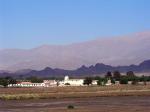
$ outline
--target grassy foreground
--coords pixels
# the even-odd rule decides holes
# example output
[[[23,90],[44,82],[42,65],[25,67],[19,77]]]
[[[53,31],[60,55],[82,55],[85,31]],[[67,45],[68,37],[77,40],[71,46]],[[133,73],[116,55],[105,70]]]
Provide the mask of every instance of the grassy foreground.
[[[150,85],[119,85],[117,86],[92,86],[86,87],[88,86],[82,87],[60,87],[42,88],[0,88],[0,99],[5,100],[15,100],[32,99],[47,99],[72,98],[84,98],[93,97],[110,96],[150,96]]]

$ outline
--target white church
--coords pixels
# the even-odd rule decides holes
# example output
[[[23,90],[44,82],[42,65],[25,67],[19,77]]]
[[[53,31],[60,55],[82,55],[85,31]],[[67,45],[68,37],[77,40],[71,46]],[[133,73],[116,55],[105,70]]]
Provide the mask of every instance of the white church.
[[[84,80],[85,79],[69,79],[69,76],[65,76],[63,81],[60,81],[60,86],[68,86],[66,85],[75,86],[83,86]]]

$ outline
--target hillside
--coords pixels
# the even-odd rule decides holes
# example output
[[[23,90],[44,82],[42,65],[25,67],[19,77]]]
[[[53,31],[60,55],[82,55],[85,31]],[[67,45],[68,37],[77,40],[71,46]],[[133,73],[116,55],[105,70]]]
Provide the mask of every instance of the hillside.
[[[49,66],[53,68],[57,68],[73,70],[82,65],[89,66],[99,62],[100,63],[104,63],[113,66],[121,66],[133,64],[138,64],[143,61],[146,60],[150,59],[150,32],[140,32],[142,33],[137,33],[129,35],[117,37],[100,38],[95,40],[80,43],[76,43],[68,45],[45,45],[35,48],[26,50],[18,49],[10,49],[0,50],[0,70],[12,70],[12,71],[24,69],[28,69],[41,70],[46,67]]]

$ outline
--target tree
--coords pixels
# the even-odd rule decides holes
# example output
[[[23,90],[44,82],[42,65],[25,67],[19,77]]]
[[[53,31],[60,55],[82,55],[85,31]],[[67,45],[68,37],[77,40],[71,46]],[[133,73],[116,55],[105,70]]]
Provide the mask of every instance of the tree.
[[[134,85],[138,84],[139,78],[138,77],[134,77],[132,80],[132,85]]]
[[[33,83],[42,83],[44,81],[41,79],[33,76],[26,79],[29,80]]]
[[[112,78],[112,74],[109,70],[105,76],[107,78]]]
[[[18,82],[14,79],[11,79],[7,82],[10,84],[16,84]]]
[[[148,77],[143,75],[140,77],[139,78],[139,79],[142,83],[142,81],[145,82],[143,81],[148,81]]]
[[[134,77],[135,75],[133,71],[129,71],[125,74],[129,77]]]
[[[111,83],[114,84],[115,84],[115,82],[114,78],[111,78]]]
[[[5,87],[9,86],[8,85],[8,80],[4,78],[1,78],[0,81],[0,85],[4,86]]]
[[[120,72],[118,71],[114,71],[113,76],[114,79],[119,81],[121,76]]]
[[[5,87],[6,87],[10,84],[16,84],[17,81],[11,77],[8,76],[4,78],[0,78],[0,85],[4,86]]]
[[[99,78],[97,82],[97,85],[103,85],[103,79],[101,78]]]
[[[91,83],[92,85],[92,78],[90,77],[86,77],[83,83],[84,85],[88,85],[88,87]]]
[[[119,82],[121,83],[119,84],[128,84],[128,80],[126,76],[123,76],[121,77]]]
[[[97,80],[97,85],[105,85],[106,84],[108,79],[106,78],[99,78],[98,82]]]

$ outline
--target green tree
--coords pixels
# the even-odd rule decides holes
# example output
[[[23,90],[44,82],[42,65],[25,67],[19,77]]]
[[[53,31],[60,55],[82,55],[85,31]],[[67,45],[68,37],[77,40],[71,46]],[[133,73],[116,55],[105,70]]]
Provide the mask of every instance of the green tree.
[[[9,86],[8,85],[8,80],[4,78],[1,78],[0,81],[0,85],[4,86],[5,87]]]
[[[106,84],[108,79],[106,78],[99,78],[98,82],[97,80],[97,85],[105,85]]]
[[[132,85],[134,85],[138,84],[139,80],[139,78],[138,77],[134,77],[132,80]]]
[[[103,85],[103,81],[102,78],[99,78],[97,82],[97,85]]]
[[[83,83],[84,85],[88,85],[88,87],[91,83],[92,85],[92,78],[90,77],[86,77]]]
[[[113,78],[111,78],[111,83],[114,84],[115,84],[115,79]]]
[[[128,84],[128,78],[125,76],[123,76],[121,77],[119,82],[121,83],[119,84]]]

